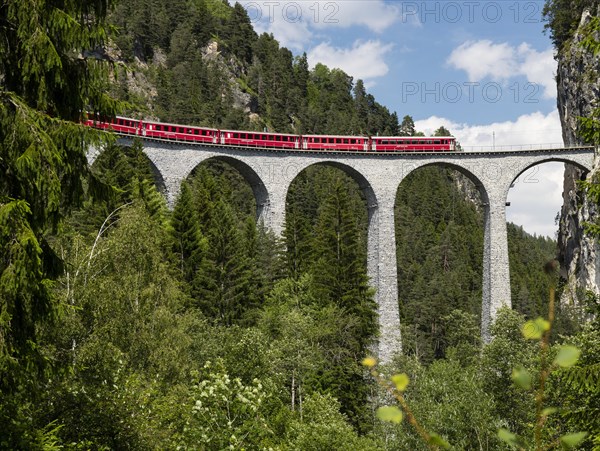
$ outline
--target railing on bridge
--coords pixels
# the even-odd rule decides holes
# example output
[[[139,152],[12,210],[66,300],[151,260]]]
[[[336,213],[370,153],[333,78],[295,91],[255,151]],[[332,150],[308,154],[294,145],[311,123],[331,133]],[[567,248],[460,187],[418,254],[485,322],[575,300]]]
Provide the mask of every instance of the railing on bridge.
[[[537,144],[524,144],[502,145],[476,146],[462,146],[462,150],[465,152],[499,152],[522,151],[549,150],[559,150],[578,149],[589,148],[593,150],[594,146],[581,145],[573,146],[566,146],[562,143],[539,143]]]

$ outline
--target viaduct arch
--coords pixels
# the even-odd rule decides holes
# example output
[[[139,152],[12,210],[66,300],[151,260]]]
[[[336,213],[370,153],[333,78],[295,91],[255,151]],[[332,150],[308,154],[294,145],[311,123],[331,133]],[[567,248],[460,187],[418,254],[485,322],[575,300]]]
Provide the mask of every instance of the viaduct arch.
[[[211,159],[227,162],[239,171],[252,187],[256,200],[258,218],[278,236],[283,231],[287,193],[291,182],[305,169],[316,164],[324,164],[340,168],[358,182],[366,197],[369,211],[368,248],[368,276],[376,291],[381,336],[378,345],[379,360],[389,362],[393,355],[401,350],[397,276],[394,206],[398,187],[409,173],[422,167],[433,165],[445,166],[459,171],[473,181],[480,192],[484,207],[484,251],[483,256],[482,337],[489,342],[489,328],[499,308],[511,305],[506,218],[506,199],[512,183],[526,170],[544,162],[557,161],[575,165],[590,172],[594,161],[595,151],[594,147],[498,152],[464,152],[442,153],[371,154],[340,152],[276,151],[263,149],[177,143],[144,139],[143,144],[145,153],[160,173],[165,184],[167,201],[173,207],[181,184],[198,164]],[[99,152],[91,148],[88,159],[93,162]],[[121,145],[131,145],[131,138],[120,138]]]

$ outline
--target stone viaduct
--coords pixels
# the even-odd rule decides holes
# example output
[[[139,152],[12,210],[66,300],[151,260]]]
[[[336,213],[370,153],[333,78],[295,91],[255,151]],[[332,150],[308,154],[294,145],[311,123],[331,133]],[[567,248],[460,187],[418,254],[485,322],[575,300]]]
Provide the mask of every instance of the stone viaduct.
[[[367,199],[369,223],[368,234],[368,274],[376,292],[381,334],[378,345],[379,359],[384,362],[389,361],[394,353],[401,350],[398,296],[394,208],[397,189],[407,175],[418,168],[431,165],[440,165],[457,170],[470,179],[479,190],[484,207],[484,234],[482,324],[482,337],[489,342],[489,327],[500,307],[511,305],[506,218],[505,210],[508,191],[515,180],[527,169],[543,162],[558,161],[574,165],[588,172],[592,167],[595,153],[593,147],[524,151],[385,154],[336,152],[282,151],[144,140],[144,151],[152,163],[165,188],[168,203],[173,206],[181,184],[198,164],[213,159],[223,161],[236,168],[252,187],[256,200],[258,219],[278,235],[283,229],[288,188],[301,171],[312,165],[321,164],[337,167],[351,176],[359,185]],[[92,149],[88,157],[91,165],[98,153]],[[122,144],[127,145],[131,141],[123,137]]]

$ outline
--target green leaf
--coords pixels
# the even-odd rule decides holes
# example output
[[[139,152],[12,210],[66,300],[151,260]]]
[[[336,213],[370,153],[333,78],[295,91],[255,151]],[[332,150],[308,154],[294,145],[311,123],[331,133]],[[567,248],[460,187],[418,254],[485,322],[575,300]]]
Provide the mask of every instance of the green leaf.
[[[437,434],[431,432],[430,437],[428,443],[433,445],[438,446],[444,449],[449,449],[451,448],[450,444]]]
[[[574,433],[563,435],[565,436],[560,437],[560,441],[562,445],[568,449],[576,448],[580,442],[584,440],[587,435],[587,432],[577,432],[579,433]]]
[[[542,410],[541,415],[545,417],[557,412],[558,410],[557,408],[553,407],[549,407]]]
[[[532,381],[532,377],[530,373],[526,369],[521,366],[513,369],[512,374],[512,379],[515,384],[521,388],[527,390],[531,389]]]
[[[399,424],[403,420],[403,415],[401,411],[398,407],[392,406],[384,406],[377,409],[376,415],[380,420],[394,423]]]
[[[572,366],[576,364],[579,358],[581,351],[575,346],[566,345],[560,347],[557,355],[553,363],[562,367],[567,368]]]
[[[498,431],[498,435],[499,439],[512,446],[516,447],[520,445],[520,441],[519,437],[515,434],[512,433],[508,430],[504,428],[500,428]]]
[[[397,390],[401,392],[405,391],[409,383],[409,376],[404,373],[400,374],[397,374],[391,377],[392,382],[394,383]]]
[[[522,328],[522,332],[523,336],[527,339],[537,340],[542,338],[543,334],[550,329],[550,323],[546,320],[540,317],[533,320],[527,321]]]

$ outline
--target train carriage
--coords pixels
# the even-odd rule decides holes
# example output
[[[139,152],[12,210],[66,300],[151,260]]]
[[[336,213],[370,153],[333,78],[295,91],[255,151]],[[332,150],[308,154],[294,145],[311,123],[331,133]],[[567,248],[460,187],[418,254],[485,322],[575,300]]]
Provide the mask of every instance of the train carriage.
[[[456,148],[456,138],[449,136],[445,137],[372,137],[371,151],[379,152],[435,152],[454,151]]]
[[[183,126],[175,124],[152,122],[145,122],[141,133],[148,138],[167,139],[182,141],[189,141],[201,143],[209,143],[214,144],[218,143],[219,137],[219,131],[216,129],[193,126]]]
[[[221,130],[221,138],[220,143],[226,145],[230,145],[254,147],[278,148],[287,149],[299,149],[300,145],[300,137],[297,135],[260,132],[246,131]]]
[[[135,135],[140,134],[142,126],[142,121],[134,119],[119,117],[112,118],[108,120],[105,118],[95,116],[87,117],[85,124],[102,130],[111,131],[122,134],[129,135]]]
[[[302,149],[307,150],[361,151],[369,151],[369,138],[360,136],[346,136],[302,135]]]

